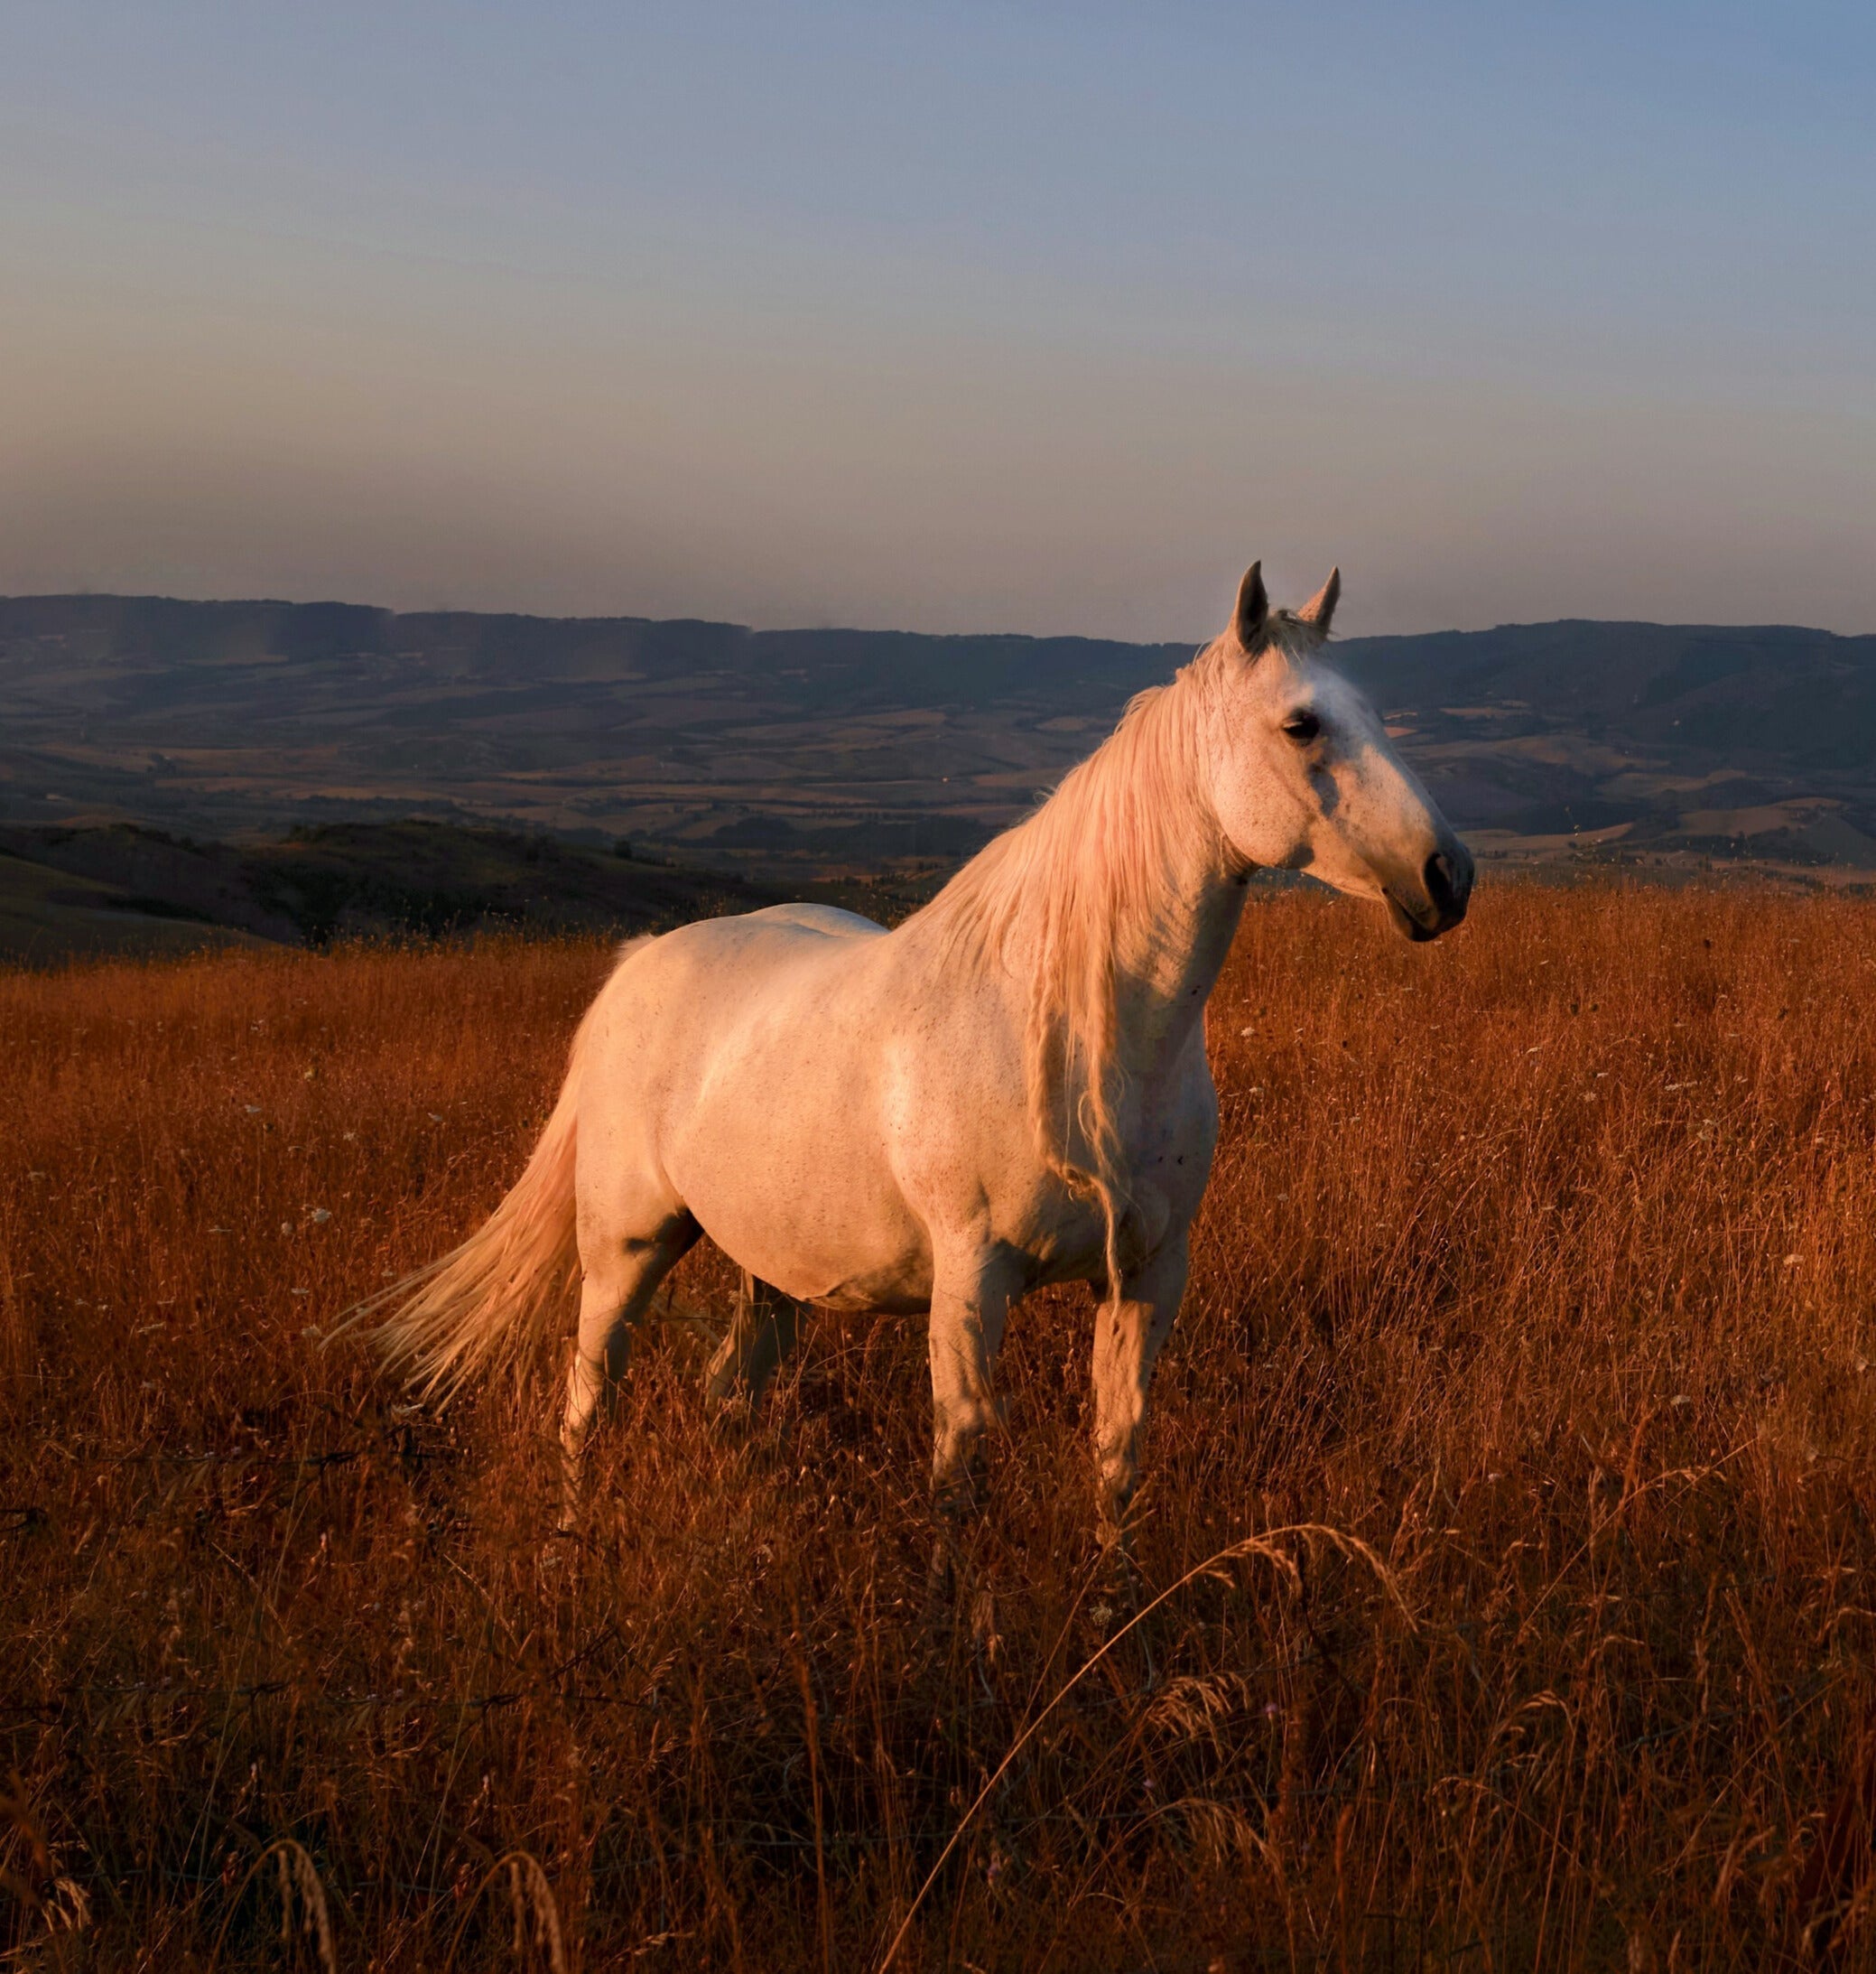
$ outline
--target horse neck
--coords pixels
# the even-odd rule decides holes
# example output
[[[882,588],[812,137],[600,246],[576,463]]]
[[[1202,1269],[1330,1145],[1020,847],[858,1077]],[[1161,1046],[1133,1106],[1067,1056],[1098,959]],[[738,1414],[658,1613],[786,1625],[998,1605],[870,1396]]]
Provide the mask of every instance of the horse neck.
[[[1094,1173],[1110,1202],[1123,1187],[1127,1114],[1191,1046],[1244,906],[1242,870],[1227,850],[1212,802],[1203,746],[1203,658],[1159,692],[1140,695],[1104,747],[1069,775],[1042,811],[994,842],[901,932],[908,939],[932,942],[947,964],[961,964],[1012,988],[1022,1005],[1026,1102],[1043,1141],[1075,1168]]]
[[[1119,917],[1114,926],[1116,1029],[1122,1069],[1130,1077],[1150,1076],[1156,1063],[1175,1060],[1202,1024],[1209,997],[1228,955],[1244,908],[1246,889],[1242,874],[1233,870],[1217,841],[1208,842],[1194,830],[1191,838],[1177,844],[1166,867],[1166,890],[1159,908],[1144,924]]]
[[[1246,897],[1240,871],[1229,853],[1210,796],[1202,746],[1203,685],[1193,666],[1162,692],[1133,708],[1118,732],[1059,793],[1054,840],[1025,901],[1036,917],[1036,958],[1048,945],[1067,945],[1070,965],[1110,965],[1115,1066],[1129,1082],[1147,1077],[1187,1046],[1231,944]]]

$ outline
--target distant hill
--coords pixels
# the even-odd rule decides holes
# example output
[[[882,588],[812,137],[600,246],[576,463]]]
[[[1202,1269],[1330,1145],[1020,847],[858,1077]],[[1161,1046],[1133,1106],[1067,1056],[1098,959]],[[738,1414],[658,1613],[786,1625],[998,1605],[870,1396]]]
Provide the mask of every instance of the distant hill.
[[[1407,752],[1424,768],[1463,827],[1525,838],[1617,832],[1624,847],[1788,861],[1800,866],[1876,867],[1876,638],[1783,627],[1680,627],[1581,620],[1340,646],[1337,661],[1398,719]]]
[[[441,936],[494,930],[644,932],[776,902],[778,894],[732,875],[656,866],[516,831],[418,823],[302,826],[283,840],[235,844],[205,843],[129,824],[0,826],[0,962],[51,963],[75,956],[270,945],[322,945],[338,937]]]
[[[390,612],[358,606],[77,596],[0,600],[0,822],[123,819],[228,838],[300,823],[385,823],[408,816],[551,830],[600,849],[618,837],[774,882],[868,866],[944,867],[1014,819],[1102,735],[1133,691],[1166,677],[1191,653],[1187,646],[841,630],[758,632],[723,623]],[[1628,858],[1677,865],[1745,858],[1827,876],[1876,868],[1876,639],[1781,627],[1742,629],[1576,621],[1338,644],[1335,660],[1372,693],[1447,812],[1490,855]]]

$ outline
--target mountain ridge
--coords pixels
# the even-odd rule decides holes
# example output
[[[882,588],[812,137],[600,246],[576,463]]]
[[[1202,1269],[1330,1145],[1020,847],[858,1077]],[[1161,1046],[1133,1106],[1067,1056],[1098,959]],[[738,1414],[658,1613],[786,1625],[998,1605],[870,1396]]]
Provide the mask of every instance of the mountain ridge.
[[[1135,691],[1169,676],[1193,646],[1020,634],[757,629],[713,620],[415,610],[336,602],[51,594],[0,599],[0,819],[28,824],[88,815],[237,835],[302,823],[389,822],[403,816],[547,829],[598,844],[620,837],[766,878],[840,868],[953,861],[1017,817],[1100,738]],[[1458,825],[1508,859],[1753,860],[1797,872],[1876,869],[1876,638],[1787,625],[1711,626],[1575,619],[1335,642],[1330,657],[1378,701],[1404,753]]]

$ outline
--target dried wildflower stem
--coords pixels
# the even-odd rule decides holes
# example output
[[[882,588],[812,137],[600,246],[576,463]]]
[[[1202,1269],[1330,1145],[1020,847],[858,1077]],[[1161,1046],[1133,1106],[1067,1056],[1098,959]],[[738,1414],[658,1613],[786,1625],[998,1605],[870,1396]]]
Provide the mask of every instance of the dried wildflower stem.
[[[878,1974],[887,1974],[925,1896],[976,1815],[1010,1766],[1063,1700],[1127,1635],[1195,1579],[1219,1571],[1233,1560],[1256,1556],[1273,1564],[1293,1585],[1301,1582],[1296,1561],[1274,1545],[1289,1538],[1317,1538],[1368,1563],[1411,1631],[1415,1623],[1393,1575],[1366,1542],[1323,1523],[1296,1523],[1240,1539],[1206,1558],[1148,1602],[1104,1642],[1059,1689],[1039,1713],[1022,1729],[966,1811],[908,1907],[878,1966]]]

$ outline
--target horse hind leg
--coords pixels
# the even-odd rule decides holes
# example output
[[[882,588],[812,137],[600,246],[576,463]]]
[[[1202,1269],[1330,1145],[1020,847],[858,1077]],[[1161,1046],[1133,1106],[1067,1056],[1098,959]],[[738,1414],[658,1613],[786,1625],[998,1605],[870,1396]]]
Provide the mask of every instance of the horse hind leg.
[[[777,1369],[795,1349],[799,1334],[800,1304],[744,1269],[741,1288],[730,1329],[711,1361],[707,1373],[706,1403],[714,1414],[733,1403],[757,1404]]]
[[[633,1327],[650,1304],[664,1277],[699,1237],[701,1230],[687,1211],[668,1208],[641,1234],[599,1235],[582,1224],[580,1237],[582,1276],[579,1327],[561,1424],[563,1487],[562,1528],[570,1526],[577,1512],[586,1446],[597,1415],[610,1408],[629,1357]]]

